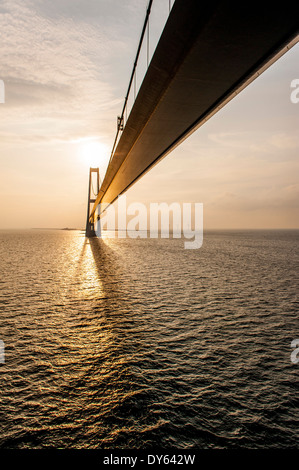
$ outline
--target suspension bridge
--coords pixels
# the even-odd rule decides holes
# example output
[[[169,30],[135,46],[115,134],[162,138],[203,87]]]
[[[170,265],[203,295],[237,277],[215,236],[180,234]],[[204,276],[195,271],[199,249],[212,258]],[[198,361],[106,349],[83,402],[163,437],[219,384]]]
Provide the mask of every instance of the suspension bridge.
[[[142,45],[147,42],[147,57],[149,40],[149,22],[153,0],[149,0],[145,19],[123,108],[117,122],[117,131],[109,162],[103,181],[100,185],[98,169],[90,168],[86,236],[95,236],[94,225],[105,209],[164,157],[223,107],[280,57],[298,42],[298,22],[299,12],[298,3],[290,2],[284,6],[279,2],[272,2],[271,5],[261,2],[240,2],[236,5],[226,1],[215,2],[192,0],[176,0],[169,10],[169,15],[162,33],[137,95],[135,90],[136,70]],[[91,184],[93,173],[96,173],[97,180],[96,197],[91,197]],[[128,98],[134,90],[134,103],[128,115]]]

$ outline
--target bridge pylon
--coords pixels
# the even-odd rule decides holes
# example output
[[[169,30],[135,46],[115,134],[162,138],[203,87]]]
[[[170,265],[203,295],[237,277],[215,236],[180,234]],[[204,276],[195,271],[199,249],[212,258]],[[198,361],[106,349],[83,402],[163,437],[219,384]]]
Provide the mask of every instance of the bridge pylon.
[[[97,236],[95,230],[96,216],[94,212],[90,217],[90,204],[94,204],[96,200],[97,199],[95,199],[99,192],[100,177],[99,176],[99,168],[90,168],[89,175],[88,201],[87,206],[87,214],[86,229],[85,236],[89,238]],[[93,198],[91,192],[93,189],[93,183],[92,176],[93,178],[93,173],[96,173],[96,194],[94,190],[94,196]]]

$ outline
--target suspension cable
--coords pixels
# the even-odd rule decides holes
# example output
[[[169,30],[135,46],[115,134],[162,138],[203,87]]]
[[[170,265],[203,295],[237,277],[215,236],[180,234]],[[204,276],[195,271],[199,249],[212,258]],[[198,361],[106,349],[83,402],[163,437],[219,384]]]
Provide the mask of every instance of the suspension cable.
[[[97,193],[94,191],[94,187],[92,177],[91,179],[91,188],[94,196],[97,197]]]
[[[150,19],[148,20],[147,29],[147,69],[149,65],[149,58],[150,42]]]
[[[126,108],[128,100],[129,95],[133,81],[141,49],[149,18],[153,1],[154,0],[149,0],[149,3],[147,8],[146,15],[138,47],[134,63],[133,68],[130,79],[129,84],[126,95],[120,119],[120,123],[124,123],[124,115]],[[117,131],[116,135],[111,153],[108,165],[110,164],[116,145],[118,137],[120,131],[120,127],[119,125]]]

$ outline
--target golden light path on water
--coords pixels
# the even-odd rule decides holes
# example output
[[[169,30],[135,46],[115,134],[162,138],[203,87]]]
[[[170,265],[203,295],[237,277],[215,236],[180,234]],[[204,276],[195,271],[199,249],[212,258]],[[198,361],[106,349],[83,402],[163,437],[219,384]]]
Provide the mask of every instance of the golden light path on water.
[[[105,273],[107,268],[104,260],[106,251],[111,249],[111,240],[104,238],[87,239],[83,234],[72,238],[71,263],[64,267],[64,276],[72,291],[71,295],[74,303],[86,304],[86,311],[93,305],[96,313],[97,307],[99,302],[105,302],[113,292],[111,289],[111,285]],[[100,319],[97,312],[95,316],[96,321],[94,323],[92,318],[87,318],[83,307],[81,314],[74,319],[69,314],[69,310],[63,311],[65,336],[67,337],[67,345],[70,354],[58,355],[56,363],[60,366],[68,366],[75,360],[79,366],[81,360],[85,358],[96,358],[98,354],[102,354],[104,349],[113,350],[115,340],[113,331],[103,317]],[[79,378],[82,373],[78,368],[78,374],[73,370],[71,375]],[[66,293],[65,304],[69,304],[69,293]],[[103,322],[105,324],[103,329],[98,324]],[[61,329],[60,323],[60,335],[64,333]],[[109,286],[105,285],[105,281],[109,282]],[[82,328],[77,327],[81,322]],[[110,372],[102,370],[104,374]],[[76,325],[76,329],[72,327]]]

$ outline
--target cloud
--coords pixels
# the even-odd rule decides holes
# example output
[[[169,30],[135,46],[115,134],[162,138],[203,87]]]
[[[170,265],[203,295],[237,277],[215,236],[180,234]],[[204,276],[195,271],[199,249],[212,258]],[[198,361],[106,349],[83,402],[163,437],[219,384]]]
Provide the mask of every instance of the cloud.
[[[298,149],[299,147],[299,139],[298,135],[288,135],[284,133],[280,133],[280,134],[273,135],[269,140],[269,144],[279,149],[288,150],[294,149]]]
[[[207,136],[211,141],[221,145],[222,146],[237,148],[243,147],[245,143],[249,144],[250,142],[250,134],[245,132],[221,132],[219,133],[211,133]]]
[[[287,211],[291,209],[299,209],[299,184],[290,185],[277,182],[270,187],[259,188],[255,190],[252,187],[252,191],[243,191],[240,187],[238,193],[226,192],[219,194],[212,200],[208,202],[208,207],[218,208],[216,210],[228,209],[234,211],[241,211],[251,212],[259,210],[264,210],[283,209]]]
[[[83,133],[108,132],[107,113],[114,120],[114,116],[122,100],[115,97],[113,88],[109,82],[109,55],[114,56],[112,51],[122,49],[122,43],[117,37],[111,38],[104,36],[100,29],[83,21],[75,22],[73,18],[60,16],[55,19],[41,15],[36,8],[41,2],[25,1],[6,1],[2,4],[3,12],[0,18],[0,40],[2,45],[0,74],[6,85],[6,103],[1,107],[0,112],[5,118],[5,127],[8,139],[13,133],[19,138],[23,133],[27,137],[29,123],[32,123],[32,143],[38,133],[50,136],[58,133],[66,138],[69,132],[72,138],[74,133],[78,134],[80,127]]]

